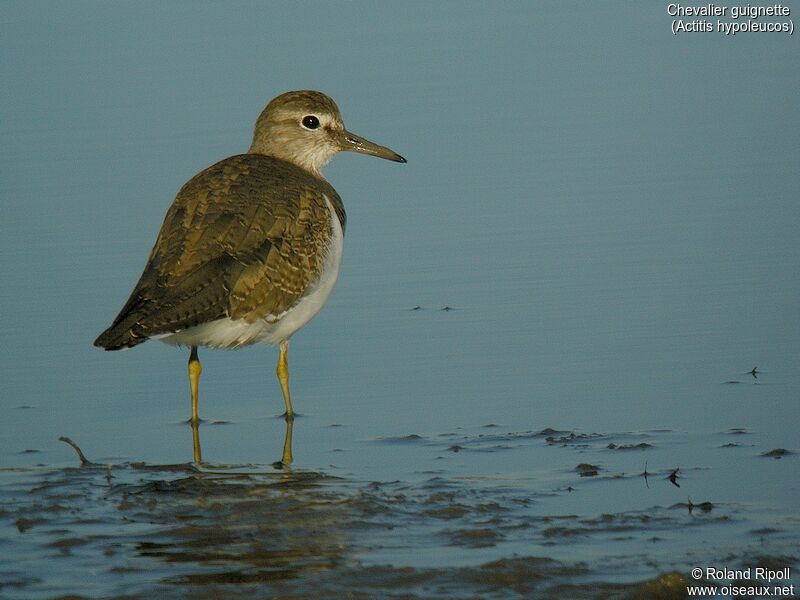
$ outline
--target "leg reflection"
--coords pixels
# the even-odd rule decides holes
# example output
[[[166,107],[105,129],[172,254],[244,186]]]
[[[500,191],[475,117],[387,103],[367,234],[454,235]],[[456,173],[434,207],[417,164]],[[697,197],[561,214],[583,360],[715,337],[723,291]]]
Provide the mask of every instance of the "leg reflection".
[[[285,419],[286,426],[284,443],[282,457],[280,461],[273,463],[273,467],[280,469],[289,467],[293,461],[292,450],[292,436],[294,417],[292,416],[286,416]]]
[[[192,420],[191,423],[193,439],[193,449],[194,463],[199,466],[202,462],[202,456],[200,443],[199,428],[199,422]]]
[[[273,463],[273,466],[280,469],[289,467],[293,463],[292,444],[292,440],[294,416],[286,416],[285,421],[286,425],[284,442],[282,456],[281,460]],[[192,429],[193,447],[193,460],[196,465],[200,465],[203,463],[199,430],[199,423],[191,420],[190,424]]]

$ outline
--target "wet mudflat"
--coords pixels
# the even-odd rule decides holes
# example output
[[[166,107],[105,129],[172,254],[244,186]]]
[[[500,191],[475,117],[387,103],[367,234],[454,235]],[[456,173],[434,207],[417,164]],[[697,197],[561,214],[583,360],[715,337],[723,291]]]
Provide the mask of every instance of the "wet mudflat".
[[[789,511],[782,514],[766,508],[760,493],[734,501],[720,490],[707,498],[703,483],[724,467],[713,462],[732,452],[739,466],[769,473],[776,478],[792,476],[791,453],[762,452],[760,438],[742,430],[720,432],[704,442],[703,459],[673,468],[658,467],[674,448],[694,441],[676,432],[585,433],[550,429],[520,432],[490,424],[473,430],[370,440],[363,445],[392,448],[398,457],[437,467],[412,473],[407,480],[366,481],[322,471],[275,469],[267,465],[157,465],[133,462],[90,462],[78,467],[55,468],[43,466],[2,470],[0,474],[3,598],[126,597],[244,598],[255,594],[284,598],[324,597],[471,598],[685,598],[688,573],[693,566],[724,563],[734,568],[795,564],[799,519]],[[481,457],[515,455],[521,460],[527,453],[538,467],[524,472],[480,472]],[[738,478],[738,485],[748,485],[746,473]],[[544,465],[531,455],[546,455]]]

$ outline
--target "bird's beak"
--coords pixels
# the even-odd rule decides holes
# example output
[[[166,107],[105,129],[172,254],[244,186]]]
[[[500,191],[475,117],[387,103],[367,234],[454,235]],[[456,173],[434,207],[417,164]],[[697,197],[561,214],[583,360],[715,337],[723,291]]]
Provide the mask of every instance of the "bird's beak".
[[[406,159],[390,149],[379,145],[357,135],[351,133],[347,131],[343,131],[340,138],[340,146],[343,151],[350,151],[370,155],[400,163],[407,163]]]

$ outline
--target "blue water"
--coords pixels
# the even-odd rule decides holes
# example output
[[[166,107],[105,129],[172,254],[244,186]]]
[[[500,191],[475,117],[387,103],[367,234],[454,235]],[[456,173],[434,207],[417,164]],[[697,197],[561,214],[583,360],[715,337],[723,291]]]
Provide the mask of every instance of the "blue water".
[[[253,3],[175,2],[166,4],[13,2],[5,4],[0,45],[0,257],[0,466],[60,468],[75,463],[74,452],[56,438],[69,434],[93,459],[168,464],[192,460],[185,352],[153,342],[127,352],[103,353],[90,343],[117,313],[140,273],[166,210],[180,185],[205,166],[248,148],[255,118],[270,98],[291,88],[321,89],[337,100],[349,129],[405,155],[407,165],[342,154],[325,171],[349,211],[345,256],[338,287],[322,314],[293,338],[290,355],[296,466],[360,481],[399,481],[418,486],[432,477],[511,481],[521,492],[557,494],[537,512],[565,512],[584,518],[692,501],[713,501],[739,526],[710,528],[701,542],[722,556],[758,542],[746,532],[772,525],[797,540],[800,355],[800,175],[797,37],[774,33],[673,35],[662,3]],[[201,434],[204,458],[217,464],[268,464],[279,457],[283,441],[282,401],[274,373],[276,350],[202,351]],[[423,538],[377,557],[392,564],[472,564],[538,548],[514,543],[476,550]],[[554,450],[538,438],[488,452],[471,447],[489,423],[512,436],[546,428],[607,436],[590,448]],[[694,565],[670,561],[697,543],[697,532],[673,533],[668,549],[653,549],[645,526],[627,543],[654,563],[641,577]],[[601,463],[608,474],[659,472],[656,489],[580,479],[572,469],[580,462]],[[633,433],[654,444],[650,451],[610,452],[603,447]],[[594,563],[609,545],[570,543],[568,558]],[[744,428],[746,443],[726,450],[731,428]],[[687,478],[679,489],[662,478],[678,466]],[[465,452],[449,452],[450,440],[467,436]],[[759,456],[778,447],[792,452],[779,460]],[[406,445],[392,440],[413,434],[423,441]],[[785,541],[763,551],[789,555]]]

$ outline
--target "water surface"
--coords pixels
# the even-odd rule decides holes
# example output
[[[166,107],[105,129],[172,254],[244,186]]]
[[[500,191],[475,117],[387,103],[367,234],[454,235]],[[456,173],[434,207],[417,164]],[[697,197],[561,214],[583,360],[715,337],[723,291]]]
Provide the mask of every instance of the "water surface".
[[[1,594],[11,598],[172,594],[181,597],[266,593],[425,597],[600,597],[680,591],[692,567],[795,567],[798,557],[798,476],[800,247],[797,38],[778,34],[672,36],[665,7],[658,3],[370,4],[171,3],[167,5],[6,3],[1,39],[0,307],[0,448],[2,512]],[[337,289],[322,314],[293,338],[290,359],[295,409],[293,472],[275,471],[285,432],[273,348],[203,353],[200,437],[206,466],[193,469],[185,352],[151,342],[130,352],[104,353],[90,346],[129,295],[175,192],[197,170],[248,147],[254,120],[270,97],[297,87],[321,89],[338,101],[349,129],[406,155],[407,166],[345,154],[325,170],[349,210],[345,258]],[[97,466],[80,467],[64,436],[73,438]]]

